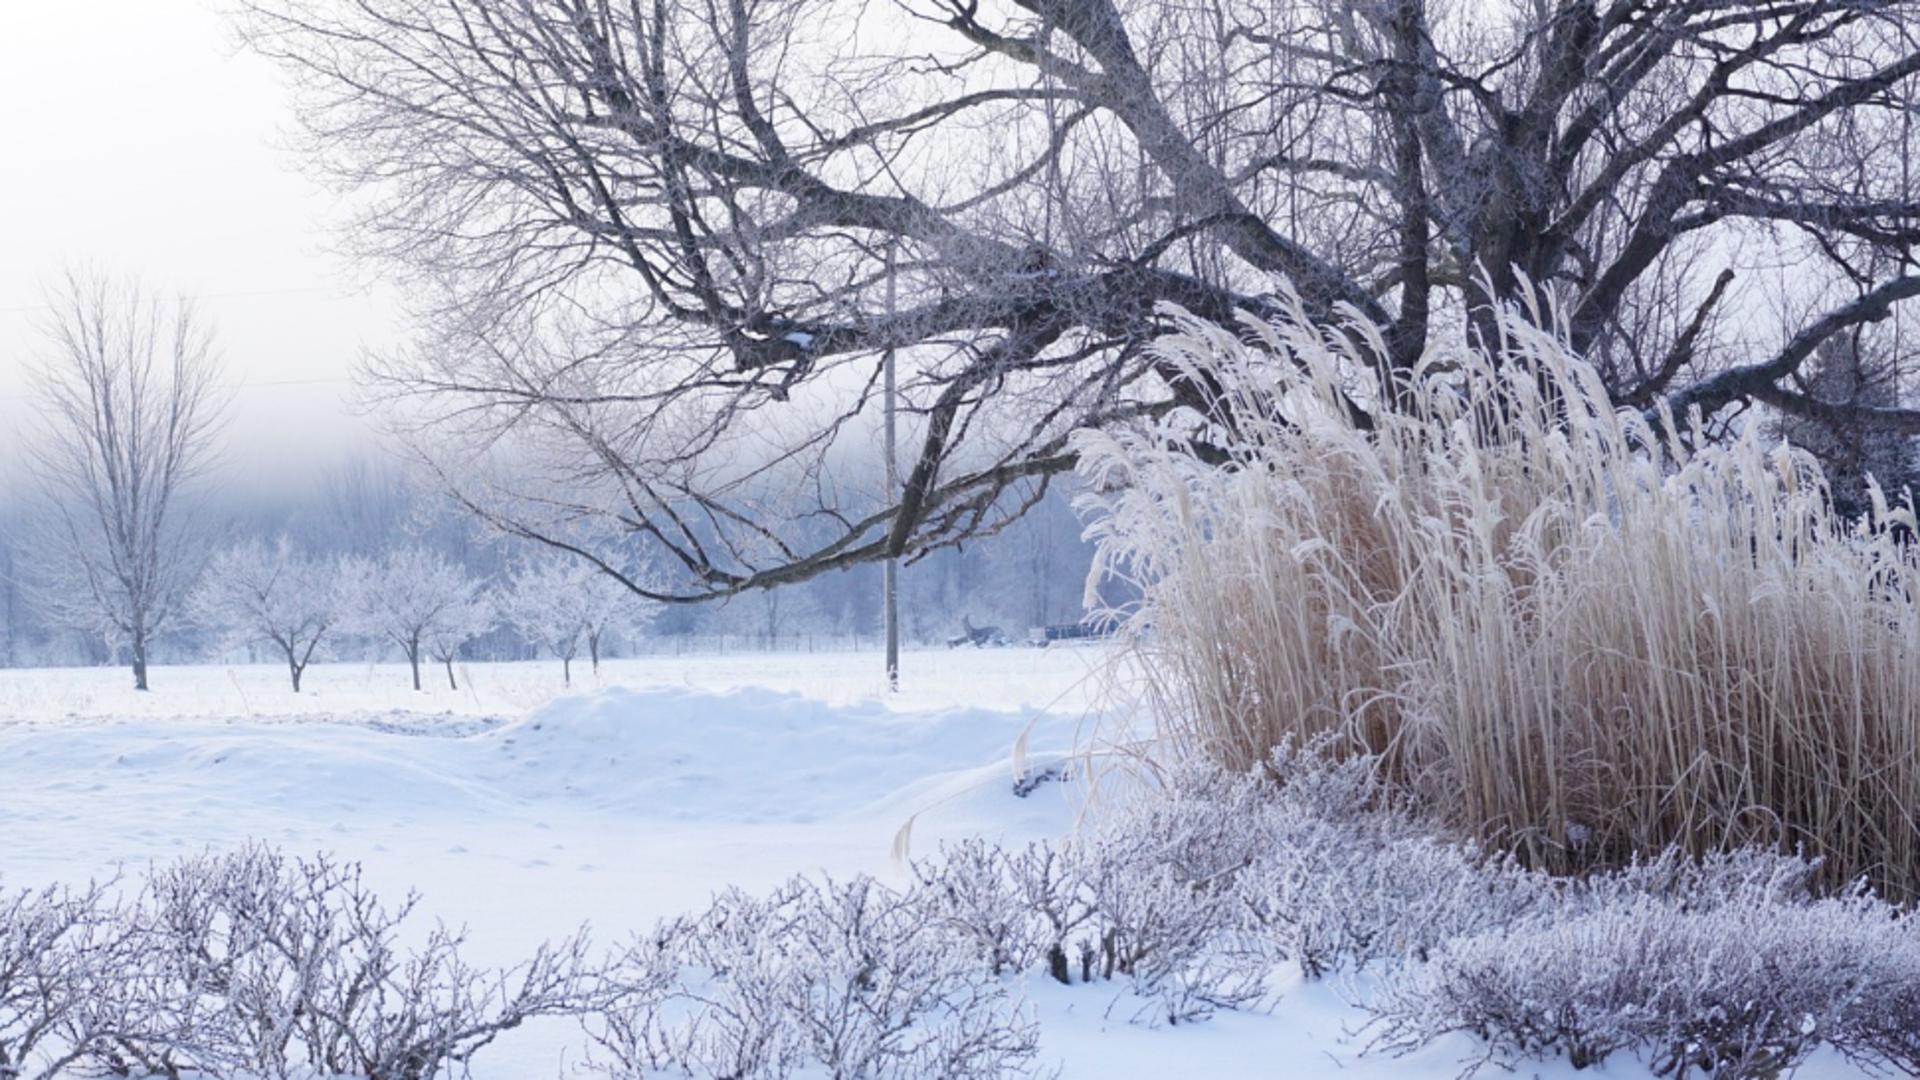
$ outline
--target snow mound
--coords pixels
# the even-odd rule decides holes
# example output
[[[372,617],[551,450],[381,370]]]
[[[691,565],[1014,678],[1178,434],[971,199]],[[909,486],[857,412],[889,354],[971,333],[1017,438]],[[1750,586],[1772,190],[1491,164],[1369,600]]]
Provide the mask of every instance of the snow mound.
[[[488,759],[475,770],[505,793],[535,802],[561,800],[595,810],[666,820],[738,823],[807,823],[858,812],[900,789],[902,779],[975,771],[1007,759],[1031,716],[965,707],[921,714],[898,714],[879,702],[834,705],[788,693],[752,688],[719,693],[679,689],[610,689],[558,700],[524,719],[473,738]],[[1044,718],[1031,738],[1036,751],[1056,750],[1070,743],[1072,734],[1058,718]]]

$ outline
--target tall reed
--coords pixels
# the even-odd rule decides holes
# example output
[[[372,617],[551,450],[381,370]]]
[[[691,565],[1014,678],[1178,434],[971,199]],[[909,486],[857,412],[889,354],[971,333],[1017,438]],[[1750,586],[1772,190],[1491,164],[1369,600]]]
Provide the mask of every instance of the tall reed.
[[[1539,305],[1502,312],[1498,343],[1437,342],[1403,383],[1399,410],[1371,409],[1362,389],[1380,365],[1377,328],[1315,326],[1294,303],[1291,319],[1219,327],[1179,313],[1157,352],[1206,404],[1135,428],[1077,435],[1097,551],[1094,577],[1131,580],[1141,598],[1113,614],[1151,678],[1162,726],[1177,746],[1239,768],[1259,762],[1281,741],[1334,738],[1351,751],[1380,754],[1394,783],[1465,830],[1551,870],[1572,871],[1678,845],[1693,853],[1753,844],[1798,848],[1823,859],[1829,885],[1864,875],[1892,897],[1920,896],[1920,567],[1911,505],[1890,507],[1875,489],[1872,519],[1852,525],[1830,512],[1818,464],[1792,447],[1765,445],[1755,423],[1727,443],[1669,437],[1634,412],[1615,410],[1595,373],[1569,353]],[[1197,439],[1227,451],[1227,466],[1202,461]]]

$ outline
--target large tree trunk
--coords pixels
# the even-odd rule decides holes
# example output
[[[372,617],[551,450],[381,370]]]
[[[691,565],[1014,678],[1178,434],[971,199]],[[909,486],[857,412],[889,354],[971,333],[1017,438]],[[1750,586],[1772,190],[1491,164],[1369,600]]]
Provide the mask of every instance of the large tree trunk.
[[[288,650],[287,657],[292,688],[293,692],[299,694],[300,688],[303,666],[296,660],[292,650]]]
[[[418,640],[414,640],[408,643],[405,649],[411,668],[413,689],[419,692],[422,688],[422,683],[420,669],[420,646]]]
[[[597,678],[600,670],[600,634],[596,632],[588,636],[592,672]]]
[[[563,682],[565,686],[571,687],[570,664],[570,657],[563,657]]]
[[[443,659],[450,689],[456,691],[459,689],[455,677],[453,662],[453,656],[450,654]]]

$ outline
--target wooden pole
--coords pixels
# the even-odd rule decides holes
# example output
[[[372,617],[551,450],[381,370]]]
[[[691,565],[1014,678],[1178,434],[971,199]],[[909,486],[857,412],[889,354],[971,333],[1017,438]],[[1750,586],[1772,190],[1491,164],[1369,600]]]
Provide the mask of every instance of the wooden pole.
[[[888,692],[898,692],[899,686],[898,560],[890,553],[883,570],[883,615],[885,638],[885,660]],[[885,499],[896,500],[899,484],[896,450],[896,384],[895,351],[890,344],[884,353],[883,396],[884,427]],[[887,256],[886,305],[890,323],[895,312],[896,298],[895,253],[897,242],[889,241]]]

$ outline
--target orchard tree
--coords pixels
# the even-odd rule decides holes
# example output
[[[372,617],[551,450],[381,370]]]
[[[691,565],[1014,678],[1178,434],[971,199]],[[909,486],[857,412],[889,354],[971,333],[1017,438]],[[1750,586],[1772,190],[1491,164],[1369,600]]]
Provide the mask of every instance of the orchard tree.
[[[426,631],[423,638],[428,654],[444,666],[450,689],[459,690],[453,666],[462,648],[475,639],[491,631],[499,623],[496,604],[491,594],[476,590],[465,598],[448,607]]]
[[[254,538],[214,554],[189,604],[194,621],[232,643],[269,641],[286,660],[293,692],[299,693],[304,672],[343,613],[343,599],[336,574],[336,565],[298,550],[284,534],[269,544]]]
[[[660,600],[691,601],[793,582],[863,561],[919,554],[1000,528],[1075,464],[1066,436],[1207,399],[1149,350],[1169,303],[1221,322],[1240,312],[1371,322],[1348,331],[1355,419],[1392,407],[1434,335],[1491,331],[1490,305],[1550,293],[1569,337],[1622,405],[1715,421],[1755,403],[1788,413],[1920,432],[1920,411],[1816,398],[1795,378],[1828,337],[1894,319],[1919,291],[1920,200],[1912,183],[1920,0],[894,0],[635,0],[242,0],[245,36],[293,77],[315,164],[364,201],[349,241],[400,270],[428,302],[418,346],[374,365],[376,385],[403,402],[458,497],[510,534],[598,557],[572,537],[588,518],[648,542],[669,572],[628,586]],[[836,467],[875,439],[893,362],[905,435],[897,491]],[[1777,287],[1819,302],[1780,336],[1750,311]],[[532,464],[511,484],[451,466],[500,444]]]
[[[641,631],[651,625],[660,605],[644,598],[618,579],[576,559],[587,571],[581,584],[582,599],[581,612],[585,641],[594,675],[598,676],[603,649],[611,635]]]
[[[501,602],[506,621],[515,628],[526,641],[562,662],[564,685],[571,686],[571,663],[589,636],[590,593],[597,571],[585,562],[559,554],[545,553],[519,563],[505,588]]]
[[[135,279],[72,272],[51,295],[46,341],[37,354],[38,428],[32,435],[27,459],[39,488],[39,521],[33,554],[36,604],[61,625],[97,633],[110,644],[127,647],[136,691],[148,690],[149,650],[154,637],[176,619],[195,581],[203,555],[189,490],[208,464],[221,419],[220,366],[211,330],[187,301],[161,302]]]
[[[388,552],[377,560],[353,555],[341,560],[339,575],[346,597],[347,623],[356,632],[397,644],[411,665],[413,689],[421,690],[421,661],[429,642],[463,612],[481,587],[464,569],[436,552],[412,545]]]

